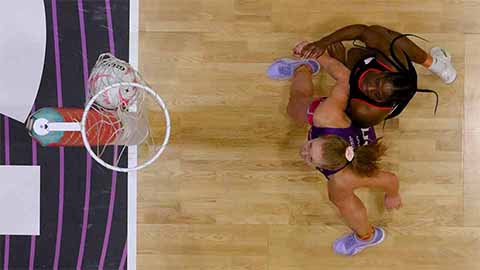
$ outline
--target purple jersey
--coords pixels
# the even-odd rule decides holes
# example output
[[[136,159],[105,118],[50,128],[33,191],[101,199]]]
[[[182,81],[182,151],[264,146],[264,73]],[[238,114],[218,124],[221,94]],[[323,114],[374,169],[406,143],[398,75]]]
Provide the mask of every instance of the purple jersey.
[[[323,128],[316,127],[312,125],[310,131],[309,129],[308,138],[309,140],[317,138],[328,135],[334,135],[338,136],[344,140],[350,145],[356,148],[360,146],[365,145],[376,142],[376,136],[375,131],[373,127],[366,128],[362,128],[356,127],[353,123],[347,128]],[[318,170],[324,174],[327,178],[332,175],[344,168],[344,167],[334,170],[330,170],[324,169],[317,167]]]

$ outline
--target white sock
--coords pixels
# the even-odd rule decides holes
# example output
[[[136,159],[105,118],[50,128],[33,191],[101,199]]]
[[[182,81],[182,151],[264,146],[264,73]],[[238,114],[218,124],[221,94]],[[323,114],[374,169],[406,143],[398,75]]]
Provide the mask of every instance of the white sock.
[[[439,73],[443,71],[446,67],[444,62],[443,61],[439,61],[436,57],[431,57],[433,58],[431,66],[428,68],[431,72],[435,73]]]

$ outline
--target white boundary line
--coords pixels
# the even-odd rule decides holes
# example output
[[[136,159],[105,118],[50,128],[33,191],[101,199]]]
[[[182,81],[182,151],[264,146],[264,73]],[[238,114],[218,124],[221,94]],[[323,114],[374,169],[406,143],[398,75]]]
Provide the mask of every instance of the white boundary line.
[[[136,270],[136,245],[137,223],[137,172],[128,172],[128,186],[127,199],[128,203],[127,212],[127,255],[127,270]],[[138,70],[138,65],[139,23],[139,0],[130,0],[130,5],[129,50],[129,62],[134,68]],[[133,167],[137,165],[137,146],[132,146],[128,148],[128,166]]]

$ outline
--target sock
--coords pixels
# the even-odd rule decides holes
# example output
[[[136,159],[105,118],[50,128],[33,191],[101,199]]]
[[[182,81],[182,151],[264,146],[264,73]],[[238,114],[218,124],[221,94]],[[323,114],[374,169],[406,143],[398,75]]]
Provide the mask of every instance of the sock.
[[[313,71],[311,67],[309,67],[311,66],[307,64],[303,64],[299,66],[295,69],[294,73],[295,72],[296,73],[297,72],[301,72],[303,70],[307,71],[311,73],[313,73]]]
[[[364,241],[368,241],[369,240],[373,237],[375,230],[375,229],[372,225],[371,227],[367,234],[366,234],[362,236],[361,236],[357,234],[357,236],[360,240]]]
[[[434,60],[432,56],[428,54],[427,55],[427,59],[421,64],[422,66],[427,68],[427,69],[432,65]]]

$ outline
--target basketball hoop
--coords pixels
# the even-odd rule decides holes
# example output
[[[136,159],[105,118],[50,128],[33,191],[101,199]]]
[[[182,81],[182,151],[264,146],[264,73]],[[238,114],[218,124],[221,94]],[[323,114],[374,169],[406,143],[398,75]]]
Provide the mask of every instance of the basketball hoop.
[[[118,83],[107,87],[94,95],[87,104],[80,123],[83,143],[87,150],[94,159],[102,165],[112,170],[123,172],[138,170],[144,168],[154,162],[164,151],[169,139],[170,133],[170,120],[167,108],[164,102],[157,93],[148,86],[135,83]],[[122,168],[115,164],[113,165],[106,162],[96,153],[92,149],[87,134],[87,122],[89,111],[93,108],[98,109],[95,105],[95,101],[104,94],[113,89],[124,88],[128,88],[132,87],[139,91],[143,91],[141,97],[151,96],[164,112],[166,124],[164,139],[160,147],[151,153],[147,161],[132,168]],[[142,109],[137,111],[128,109],[132,107],[118,108],[117,111],[118,120],[120,118],[124,129],[118,129],[114,145],[138,145],[150,140],[149,136],[151,131],[144,113],[143,109],[146,105],[143,100],[137,100],[130,105]],[[134,124],[134,128],[125,126]],[[124,148],[120,153],[123,153]]]
[[[139,170],[151,164],[163,153],[169,140],[170,134],[170,118],[166,105],[160,96],[146,83],[138,72],[126,62],[116,58],[110,54],[101,54],[89,77],[89,92],[90,96],[84,109],[76,108],[43,108],[31,115],[26,124],[32,137],[36,139],[42,146],[84,146],[89,154],[99,163],[106,168],[121,172],[126,172]],[[120,167],[120,159],[128,146],[139,146],[141,159],[135,166]],[[114,157],[111,163],[107,162],[103,157],[106,148],[113,145],[121,148],[118,152],[118,157]],[[152,120],[157,130],[159,126],[165,130],[162,143],[156,143],[156,136],[151,129]],[[157,107],[162,110],[163,114],[159,113]],[[155,113],[149,115],[149,109]]]

